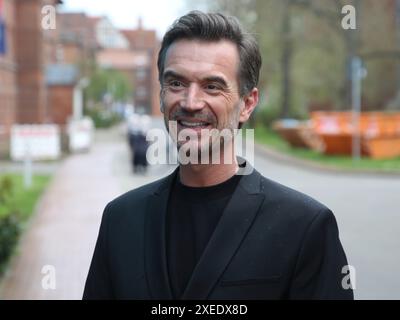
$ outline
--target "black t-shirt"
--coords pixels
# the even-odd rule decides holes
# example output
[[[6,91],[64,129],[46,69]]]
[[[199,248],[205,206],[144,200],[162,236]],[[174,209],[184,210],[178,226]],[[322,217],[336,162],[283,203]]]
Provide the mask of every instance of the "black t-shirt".
[[[180,298],[184,291],[191,276],[193,270],[200,258],[215,228],[241,177],[240,175],[235,175],[226,181],[217,185],[206,187],[189,187],[181,184],[178,173],[169,198],[167,213],[167,249],[168,269],[172,291],[174,298]]]

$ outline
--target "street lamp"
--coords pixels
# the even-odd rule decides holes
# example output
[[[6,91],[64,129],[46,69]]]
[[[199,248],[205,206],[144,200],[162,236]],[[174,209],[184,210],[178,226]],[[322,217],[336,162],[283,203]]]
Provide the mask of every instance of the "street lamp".
[[[361,142],[360,123],[361,101],[361,92],[362,94],[361,83],[362,79],[366,77],[367,72],[363,65],[362,59],[356,56],[352,58],[351,64],[352,76],[351,78],[352,82],[352,125],[353,129],[352,142],[352,155],[353,161],[359,161],[361,154]]]

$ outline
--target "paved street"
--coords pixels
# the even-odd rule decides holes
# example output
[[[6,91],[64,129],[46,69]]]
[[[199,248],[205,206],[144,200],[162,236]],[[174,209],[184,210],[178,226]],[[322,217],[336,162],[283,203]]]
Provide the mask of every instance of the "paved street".
[[[400,178],[355,175],[324,172],[308,169],[298,168],[264,158],[256,157],[255,166],[263,175],[309,195],[317,199],[332,209],[337,219],[342,243],[346,251],[349,263],[356,268],[356,283],[355,298],[360,299],[400,299],[400,278],[397,273],[400,269],[400,256],[399,252],[400,244]]]
[[[70,156],[61,163],[51,184],[38,207],[37,212],[21,242],[20,247],[2,284],[0,297],[7,299],[80,299],[94,246],[102,211],[107,202],[119,194],[165,175],[173,170],[173,166],[154,166],[144,175],[132,175],[130,164],[130,157],[123,126],[109,131],[101,131],[96,134],[96,142],[90,153]],[[400,202],[399,198],[400,178],[330,173],[300,168],[261,156],[256,156],[255,166],[265,176],[308,194],[329,206],[335,213],[340,230],[340,236],[350,262],[356,269],[356,299],[400,299],[400,278],[396,275],[400,267],[400,256],[397,251],[400,247]],[[54,265],[56,272],[57,285],[55,290],[44,290],[41,285],[42,277],[41,270],[44,265]],[[159,118],[154,123],[156,127],[163,127]]]

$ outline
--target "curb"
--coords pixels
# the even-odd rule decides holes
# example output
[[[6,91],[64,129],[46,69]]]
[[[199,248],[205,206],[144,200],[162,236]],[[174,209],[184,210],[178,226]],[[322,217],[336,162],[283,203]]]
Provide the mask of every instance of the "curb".
[[[280,163],[285,163],[289,165],[296,166],[309,170],[318,171],[326,173],[336,174],[353,175],[363,175],[383,177],[390,178],[400,178],[400,171],[392,170],[384,171],[373,169],[370,170],[366,169],[356,169],[344,168],[322,164],[312,161],[295,157],[276,150],[263,144],[255,143],[255,153],[269,158]]]

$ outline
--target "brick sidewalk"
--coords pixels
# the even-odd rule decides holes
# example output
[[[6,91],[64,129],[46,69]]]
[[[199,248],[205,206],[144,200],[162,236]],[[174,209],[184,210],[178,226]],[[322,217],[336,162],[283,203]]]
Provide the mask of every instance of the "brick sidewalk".
[[[107,202],[122,193],[121,185],[113,172],[115,154],[125,151],[125,142],[119,135],[118,129],[107,132],[100,132],[90,153],[73,155],[64,160],[56,172],[50,185],[38,206],[35,214],[21,239],[19,247],[2,282],[0,294],[0,299],[81,299],[84,285],[95,243],[102,212]],[[46,265],[54,266],[56,278],[56,289],[42,289],[42,268]]]

